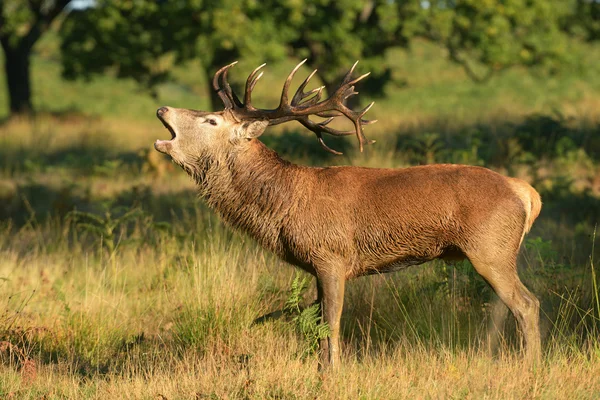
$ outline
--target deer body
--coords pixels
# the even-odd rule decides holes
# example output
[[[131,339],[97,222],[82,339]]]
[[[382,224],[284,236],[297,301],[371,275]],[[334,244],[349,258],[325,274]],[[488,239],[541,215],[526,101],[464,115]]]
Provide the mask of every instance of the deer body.
[[[484,168],[455,165],[435,165],[396,169],[377,169],[354,167],[315,168],[295,165],[283,160],[257,139],[269,123],[256,117],[257,110],[249,106],[253,114],[245,119],[233,110],[212,113],[162,107],[157,113],[172,135],[172,140],[155,142],[156,149],[167,154],[196,180],[202,198],[230,225],[245,232],[284,260],[309,272],[317,278],[318,300],[321,304],[323,320],[330,325],[331,337],[321,343],[321,363],[336,365],[339,361],[339,327],[346,280],[359,276],[393,271],[435,259],[469,259],[477,271],[491,286],[516,317],[524,337],[529,359],[538,358],[540,353],[539,303],[520,281],[516,267],[517,255],[524,236],[540,212],[541,202],[538,193],[524,181],[506,177]],[[298,121],[318,133],[324,125],[313,123],[302,113]],[[280,105],[279,109],[267,111],[280,123],[285,108]],[[364,122],[359,114],[352,114],[358,131]],[[286,99],[290,77],[283,88]],[[320,111],[327,100],[315,105]],[[326,133],[340,133],[327,127]],[[231,97],[230,105],[239,100]],[[297,106],[304,113],[306,107]]]

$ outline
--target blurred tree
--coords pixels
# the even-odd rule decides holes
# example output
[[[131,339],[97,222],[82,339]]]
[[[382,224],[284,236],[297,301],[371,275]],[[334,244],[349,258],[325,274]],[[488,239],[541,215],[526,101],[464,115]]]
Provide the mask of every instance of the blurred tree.
[[[63,71],[65,77],[73,79],[79,77],[88,78],[112,69],[118,77],[131,77],[156,96],[156,85],[171,78],[171,71],[175,65],[197,58],[201,61],[207,82],[211,80],[216,68],[240,58],[253,61],[278,59],[285,56],[285,37],[279,37],[275,22],[266,18],[255,24],[247,11],[249,1],[227,0],[184,0],[178,1],[134,0],[97,0],[95,7],[71,13],[61,27]],[[222,107],[221,100],[210,90],[213,107]]]
[[[382,0],[317,0],[295,1],[268,0],[260,3],[260,7],[275,15],[275,19],[282,22],[281,28],[288,31],[286,36],[291,38],[289,45],[291,54],[299,59],[308,58],[307,65],[318,70],[317,74],[329,93],[341,80],[352,64],[357,60],[361,60],[360,70],[372,71],[367,84],[361,86],[361,90],[373,95],[382,95],[385,84],[391,79],[391,67],[385,58],[386,50],[392,47],[407,47],[418,28],[418,16],[421,11],[421,2],[417,0],[396,1]]]
[[[4,52],[4,65],[9,95],[10,109],[10,114],[25,114],[32,111],[30,69],[30,60],[33,46],[44,32],[48,30],[52,22],[65,8],[72,0],[0,0],[0,44]]]
[[[299,58],[308,58],[308,66],[319,69],[318,75],[328,90],[338,83],[350,66],[359,58],[363,61],[362,69],[372,70],[373,75],[365,88],[380,94],[383,86],[391,77],[390,69],[384,60],[385,49],[393,46],[406,45],[412,33],[411,16],[419,10],[419,1],[392,2],[385,0],[317,0],[301,1],[279,0],[185,0],[174,2],[150,0],[131,0],[99,0],[94,8],[71,13],[61,29],[64,72],[66,78],[88,77],[113,69],[119,77],[131,77],[154,92],[157,84],[169,79],[173,65],[195,58],[201,59],[208,82],[217,68],[239,58],[257,65],[265,61],[281,59],[289,55]],[[213,107],[220,107],[220,101],[211,90]]]
[[[563,29],[578,38],[588,41],[595,41],[600,39],[600,0],[570,0],[575,2],[575,11],[566,18],[564,20]]]
[[[308,58],[308,66],[318,69],[318,76],[329,91],[335,86],[355,60],[361,59],[361,70],[369,70],[373,74],[361,89],[375,95],[383,93],[384,86],[391,78],[391,68],[386,59],[386,50],[392,47],[409,47],[413,37],[420,36],[436,42],[447,49],[449,58],[462,66],[470,77],[477,81],[485,81],[495,73],[512,66],[543,66],[552,71],[568,58],[567,35],[559,23],[573,13],[576,0],[303,0],[185,0],[173,1],[151,0],[97,0],[94,7],[70,14],[61,28],[64,75],[69,78],[88,77],[111,70],[119,77],[131,77],[155,93],[156,85],[167,80],[174,65],[198,58],[202,63],[207,83],[216,69],[236,59],[256,64],[291,56],[299,59]],[[220,108],[220,102],[211,89],[213,108]]]
[[[569,0],[428,0],[422,2],[423,10],[421,34],[445,47],[451,60],[461,65],[469,76],[476,81],[486,81],[496,72],[518,65],[529,67],[542,66],[551,71],[557,69],[561,63],[567,61],[569,52],[567,36],[560,28],[560,21],[573,13],[573,2]]]

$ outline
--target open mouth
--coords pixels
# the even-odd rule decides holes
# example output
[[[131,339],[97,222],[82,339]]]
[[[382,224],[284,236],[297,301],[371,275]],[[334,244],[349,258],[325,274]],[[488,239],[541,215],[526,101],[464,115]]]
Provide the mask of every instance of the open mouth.
[[[167,129],[171,134],[171,138],[167,140],[156,140],[154,144],[155,149],[160,152],[166,154],[170,154],[172,147],[173,140],[176,138],[176,134],[173,128],[163,117],[164,110],[162,113],[157,113],[157,116],[162,123]]]
[[[171,134],[171,140],[175,139],[176,135],[175,131],[174,130],[169,124],[169,123],[164,120],[162,116],[158,116],[159,119],[162,123],[167,129]]]

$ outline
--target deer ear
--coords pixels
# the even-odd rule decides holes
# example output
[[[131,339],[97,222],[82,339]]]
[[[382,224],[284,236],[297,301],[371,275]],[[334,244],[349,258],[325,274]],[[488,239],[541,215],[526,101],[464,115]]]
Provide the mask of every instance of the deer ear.
[[[239,133],[242,138],[250,139],[258,137],[261,135],[269,124],[269,122],[264,120],[259,120],[255,121],[247,122],[242,123],[240,128]]]

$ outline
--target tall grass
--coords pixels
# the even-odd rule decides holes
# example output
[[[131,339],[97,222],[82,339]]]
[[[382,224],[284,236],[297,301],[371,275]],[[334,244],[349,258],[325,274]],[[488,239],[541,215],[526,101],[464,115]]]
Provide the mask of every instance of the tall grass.
[[[121,239],[132,244],[116,246],[111,252],[94,237],[85,236],[71,221],[56,219],[33,223],[16,230],[5,228],[1,236],[0,285],[3,294],[0,340],[12,343],[36,364],[35,377],[24,377],[20,359],[2,352],[0,397],[35,398],[40,396],[78,398],[191,398],[303,398],[316,396],[326,398],[471,397],[564,397],[592,398],[600,394],[597,375],[600,370],[600,352],[597,289],[593,259],[585,266],[562,270],[563,275],[584,273],[562,289],[549,290],[542,272],[556,262],[547,242],[532,237],[522,256],[528,265],[521,274],[543,302],[544,363],[536,370],[527,370],[519,354],[519,343],[511,317],[500,333],[500,346],[491,356],[485,347],[494,296],[466,262],[454,266],[432,263],[397,274],[356,280],[349,284],[343,320],[344,367],[338,374],[321,378],[317,373],[315,356],[306,356],[311,343],[286,318],[254,325],[257,316],[285,306],[294,272],[286,265],[263,252],[253,243],[232,233],[198,207],[186,220],[165,230],[153,228],[142,215],[127,223]],[[314,295],[313,288],[304,300],[308,304]]]

